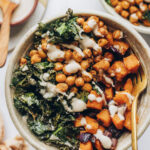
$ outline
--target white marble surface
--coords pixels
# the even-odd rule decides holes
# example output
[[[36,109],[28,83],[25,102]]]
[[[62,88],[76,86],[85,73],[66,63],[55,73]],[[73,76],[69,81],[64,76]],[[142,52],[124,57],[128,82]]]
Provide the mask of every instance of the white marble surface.
[[[45,13],[45,17],[46,19],[58,13],[62,12],[66,13],[65,12],[68,8],[77,9],[91,9],[101,11],[105,11],[101,4],[100,4],[99,0],[49,0],[49,2],[46,14]],[[4,87],[5,81],[5,75],[7,66],[9,62],[10,56],[11,58],[12,53],[9,53],[7,61],[5,67],[1,68],[0,71],[0,109],[4,118],[5,128],[5,139],[7,138],[11,138],[19,134],[12,122],[8,112],[5,100],[5,85]],[[148,150],[150,146],[149,137],[150,139],[150,126],[139,140],[139,150]],[[143,35],[147,42],[149,41],[149,46],[150,44],[150,36],[146,35]],[[30,150],[35,150],[34,148],[30,147]],[[149,113],[148,115],[150,115]]]

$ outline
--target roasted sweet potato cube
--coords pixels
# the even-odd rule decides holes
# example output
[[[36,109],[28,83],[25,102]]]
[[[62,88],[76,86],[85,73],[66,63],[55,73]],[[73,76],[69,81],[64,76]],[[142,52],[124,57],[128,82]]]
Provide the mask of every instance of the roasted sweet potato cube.
[[[97,63],[93,65],[93,68],[97,71],[101,70],[99,69],[107,70],[108,70],[108,69],[110,66],[110,64],[107,60],[103,59]]]
[[[113,91],[112,87],[110,88],[105,88],[105,96],[107,100],[111,100],[113,97]]]
[[[131,112],[126,112],[125,114],[125,118],[124,127],[128,129],[130,132],[132,128],[131,125]]]
[[[93,109],[101,110],[103,105],[103,101],[99,102],[95,101],[92,101],[88,100],[87,107]]]
[[[117,81],[122,81],[122,80],[128,73],[128,71],[125,66],[123,62],[121,61],[115,61],[108,71],[108,73],[112,76],[113,73],[115,77],[116,77]]]
[[[135,73],[137,72],[140,65],[140,63],[136,56],[133,54],[131,54],[131,55],[123,59],[123,61],[125,65],[125,67],[130,71],[128,72]]]
[[[84,117],[81,115],[77,118],[76,119],[74,123],[75,127],[81,127],[82,126],[81,123],[81,119]]]
[[[99,113],[97,115],[97,119],[101,121],[105,127],[109,127],[111,123],[111,119],[110,114],[108,109],[104,109]]]
[[[103,133],[105,130],[105,128],[103,126],[99,125],[99,128],[97,129],[100,129]]]
[[[124,90],[129,91],[127,92],[132,93],[133,88],[133,84],[131,78],[128,78],[124,85]]]
[[[95,142],[95,146],[97,150],[103,150],[103,148],[99,140],[96,140]]]
[[[124,127],[130,131],[132,130],[132,126],[131,122],[132,124],[131,119],[131,111],[127,111],[125,114],[125,116]],[[136,119],[137,121],[138,124],[138,115]]]
[[[129,99],[128,94],[131,94],[126,91],[120,91],[116,93],[114,98],[112,99],[120,105],[121,104],[126,104],[127,106],[127,110],[131,110],[131,108],[132,104],[131,104]]]
[[[113,46],[118,50],[121,55],[124,55],[128,49],[129,48],[129,44],[126,43],[122,41],[114,41]]]
[[[86,116],[85,119],[86,117],[86,123],[87,123],[85,127],[86,132],[93,134],[96,134],[97,130],[99,126],[98,122],[94,119],[90,117]]]
[[[78,149],[83,150],[93,150],[92,144],[89,140],[87,143],[80,143],[80,148]]]
[[[115,114],[113,118],[112,117],[112,121],[116,128],[120,130],[123,129],[124,125],[124,120],[121,120],[118,115],[119,114]]]

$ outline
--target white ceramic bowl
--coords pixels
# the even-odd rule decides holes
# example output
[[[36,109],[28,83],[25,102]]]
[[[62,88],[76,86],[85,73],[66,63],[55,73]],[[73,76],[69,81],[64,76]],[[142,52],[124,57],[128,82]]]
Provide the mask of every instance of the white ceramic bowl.
[[[19,131],[22,136],[31,144],[37,149],[44,150],[54,150],[57,148],[47,146],[36,138],[27,127],[22,118],[14,106],[13,101],[13,92],[10,86],[11,81],[13,72],[15,68],[18,64],[19,63],[19,59],[23,56],[31,43],[32,43],[33,39],[33,34],[36,30],[38,26],[37,25],[32,28],[29,31],[21,40],[14,51],[11,59],[8,66],[6,76],[6,83],[5,87],[6,95],[6,100],[9,112],[13,122]],[[77,15],[96,15],[100,17],[107,25],[111,25],[111,27],[112,27],[123,30],[126,35],[127,35],[127,39],[131,46],[134,51],[139,58],[141,62],[146,70],[146,74],[150,74],[150,68],[149,64],[150,58],[149,48],[147,44],[141,36],[130,26],[125,22],[124,21],[120,22],[120,20],[112,16],[102,12],[100,12],[88,10],[89,11],[75,11],[73,12]],[[139,117],[138,132],[138,137],[140,137],[146,129],[148,127],[150,120],[150,91],[150,81],[148,78],[148,86],[147,88],[140,98],[139,103],[138,113]],[[131,137],[129,133],[125,133],[119,140],[117,150],[123,150],[127,148],[131,145]],[[57,18],[63,17],[65,15],[61,15],[54,18],[47,21],[45,21],[45,23],[50,22]]]
[[[114,16],[119,18],[121,23],[121,19],[128,23],[129,24],[139,32],[142,33],[146,34],[150,34],[150,27],[145,27],[147,26],[141,25],[137,26],[132,24],[131,22],[126,19],[125,19],[115,11],[115,9],[108,4],[107,3],[105,0],[99,0],[103,5],[108,12]]]

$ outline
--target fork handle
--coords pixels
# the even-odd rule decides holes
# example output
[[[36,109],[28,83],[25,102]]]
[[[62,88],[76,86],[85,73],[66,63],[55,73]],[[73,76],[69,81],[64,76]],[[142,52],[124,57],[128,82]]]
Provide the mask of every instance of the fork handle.
[[[5,63],[7,57],[8,51],[8,47],[10,32],[10,25],[11,17],[13,10],[11,7],[7,7],[9,8],[3,13],[3,22],[1,26],[0,37],[0,67],[2,67]]]
[[[132,121],[132,150],[138,150],[137,139],[137,106],[138,96],[136,96],[132,104],[132,117],[131,115],[132,119],[131,118]]]

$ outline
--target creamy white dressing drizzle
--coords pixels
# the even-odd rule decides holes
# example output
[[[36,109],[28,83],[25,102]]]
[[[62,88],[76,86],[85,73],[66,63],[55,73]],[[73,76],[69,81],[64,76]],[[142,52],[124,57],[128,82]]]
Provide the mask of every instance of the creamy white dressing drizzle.
[[[87,76],[92,79],[92,75],[86,71],[82,69],[82,74],[86,76]]]
[[[102,97],[97,96],[99,97],[97,97],[93,94],[89,94],[88,96],[88,100],[93,101],[97,101],[99,104],[102,100],[103,101]]]
[[[63,52],[65,51],[63,51],[58,48],[57,47],[57,46],[52,44],[48,44],[47,47],[48,53],[47,54],[50,60],[55,61],[60,58],[64,58],[65,53]]]
[[[81,36],[84,38],[81,40],[79,40],[80,44],[80,45],[82,49],[91,48],[97,51],[99,50],[102,51],[102,49],[94,40],[89,37],[85,35]]]
[[[113,80],[109,77],[108,77],[104,74],[103,73],[103,77],[106,83],[110,84],[112,87],[115,87]]]
[[[94,29],[94,28],[97,24],[97,22],[93,19],[91,19],[87,21],[88,26],[93,29]]]
[[[83,58],[85,56],[81,49],[78,47],[74,45],[70,44],[62,44],[63,46],[69,49],[72,49],[79,53]]]
[[[110,149],[112,145],[112,143],[111,139],[107,136],[103,135],[103,132],[99,129],[98,129],[96,134],[93,135],[96,137],[99,141],[100,139],[100,141],[102,145],[105,149]]]
[[[81,68],[80,64],[73,60],[70,60],[69,62],[65,67],[67,73],[77,73],[80,69],[81,71]]]

